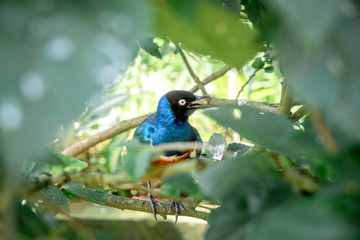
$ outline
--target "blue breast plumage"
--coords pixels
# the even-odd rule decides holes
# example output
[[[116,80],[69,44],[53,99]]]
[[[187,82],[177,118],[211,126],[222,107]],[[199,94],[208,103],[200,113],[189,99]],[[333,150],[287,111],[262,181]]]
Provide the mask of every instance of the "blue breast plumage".
[[[154,145],[154,146],[159,144],[173,142],[202,142],[201,138],[197,130],[189,124],[188,119],[189,115],[196,109],[202,108],[203,105],[193,103],[199,99],[206,98],[204,97],[199,97],[187,91],[171,91],[163,96],[159,101],[156,113],[152,114],[144,120],[136,130],[134,136],[138,138],[141,142],[148,142]],[[168,151],[165,156],[181,155],[186,152]],[[201,151],[197,151],[197,155],[199,155]]]

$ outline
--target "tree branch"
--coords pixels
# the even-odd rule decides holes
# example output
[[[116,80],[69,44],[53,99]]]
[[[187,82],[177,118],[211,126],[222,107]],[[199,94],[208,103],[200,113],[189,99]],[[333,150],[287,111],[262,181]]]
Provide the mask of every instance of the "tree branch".
[[[25,187],[25,191],[28,195],[55,184],[61,184],[73,180],[87,184],[91,184],[116,185],[119,189],[119,184],[122,185],[132,182],[130,177],[126,174],[105,175],[103,174],[79,173],[70,174],[68,173],[61,174],[63,175],[53,176],[43,174],[39,176],[37,181]],[[112,191],[107,194],[104,199],[105,204],[94,202],[98,204],[118,208],[123,210],[125,209],[138,211],[152,213],[151,207],[148,201],[144,200],[130,198],[119,196]],[[184,200],[184,206],[187,211],[182,211],[179,215],[197,218],[207,221],[209,214],[208,212],[198,211],[194,209],[193,205],[186,204]],[[168,213],[167,209],[171,206],[168,202],[164,203],[166,209],[161,208],[157,208],[157,213],[166,219],[166,215],[175,215],[175,213]],[[91,201],[85,198],[80,198],[86,201]],[[141,190],[147,191],[147,189],[141,188]],[[137,188],[136,184],[131,187]],[[156,191],[152,193],[159,195]],[[162,196],[169,197],[164,195]]]
[[[195,82],[197,87],[200,89],[201,89],[203,95],[205,96],[209,95],[208,94],[205,89],[204,85],[200,80],[196,74],[195,74],[190,65],[185,54],[184,53],[179,44],[176,44],[176,46],[183,60],[188,71]]]
[[[91,147],[103,141],[111,138],[123,132],[125,132],[137,126],[150,114],[147,114],[142,116],[128,120],[120,122],[120,123],[106,130],[85,138],[74,144],[69,146],[62,151],[61,153],[64,155],[72,156],[76,156],[85,151]]]
[[[284,80],[282,84],[282,88],[280,104],[277,111],[280,114],[282,114],[288,117],[291,115],[291,109],[293,105],[293,98],[294,100],[293,94],[291,90],[288,86],[287,81]]]
[[[324,147],[326,151],[330,154],[334,155],[338,153],[339,149],[338,145],[332,135],[325,121],[325,120],[321,114],[317,109],[312,109],[310,113],[310,117],[311,116],[318,134],[322,137]]]
[[[224,67],[210,75],[202,81],[202,85],[204,85],[204,86],[213,81],[217,79],[222,76],[232,68],[227,66],[225,67]],[[194,93],[195,92],[199,90],[199,88],[197,85],[190,89],[190,91]]]
[[[303,106],[299,108],[296,112],[291,115],[291,119],[295,122],[299,121],[299,120],[307,114],[307,112],[304,106]]]
[[[129,198],[124,197],[116,195],[110,192],[105,198],[106,205],[124,210],[124,209],[145,212],[152,213],[151,207],[148,201],[144,200]],[[180,212],[179,216],[187,216],[202,219],[207,221],[209,213],[196,210],[188,206],[184,206],[186,210]],[[161,215],[165,220],[167,215],[175,215],[174,212],[169,213],[167,209],[169,210],[170,204],[166,202],[163,202],[166,208],[157,207],[157,214]]]

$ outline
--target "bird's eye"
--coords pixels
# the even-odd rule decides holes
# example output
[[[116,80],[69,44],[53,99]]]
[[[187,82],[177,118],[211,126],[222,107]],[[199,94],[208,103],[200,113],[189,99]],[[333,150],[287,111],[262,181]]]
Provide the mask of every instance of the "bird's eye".
[[[178,102],[180,106],[184,106],[186,104],[186,100],[184,99],[180,99]]]

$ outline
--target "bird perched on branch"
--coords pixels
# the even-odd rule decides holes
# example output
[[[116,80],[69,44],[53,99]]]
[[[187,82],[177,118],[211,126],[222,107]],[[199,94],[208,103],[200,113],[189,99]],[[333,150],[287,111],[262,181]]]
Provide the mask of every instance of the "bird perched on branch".
[[[197,96],[188,91],[176,90],[169,92],[162,96],[158,103],[157,111],[145,119],[139,126],[134,133],[134,137],[138,138],[141,142],[145,142],[154,145],[175,142],[192,142],[202,144],[202,140],[197,130],[189,124],[188,119],[189,117],[195,110],[207,107],[209,106],[203,101],[210,98],[207,96]],[[164,156],[159,158],[152,162],[153,166],[165,165],[181,161],[190,157],[191,153],[195,152],[198,158],[202,149],[191,150],[181,151],[166,151]],[[149,191],[148,198],[152,208],[154,217],[156,219],[156,209],[155,205],[157,205],[165,208],[163,204],[156,200],[150,193],[150,181],[147,182]],[[175,223],[178,217],[179,209],[185,210],[183,206],[172,199],[169,211],[175,208]]]

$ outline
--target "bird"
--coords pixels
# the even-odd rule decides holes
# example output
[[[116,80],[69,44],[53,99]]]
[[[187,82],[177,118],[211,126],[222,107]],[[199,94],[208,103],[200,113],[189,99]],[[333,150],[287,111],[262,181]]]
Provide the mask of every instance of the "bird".
[[[210,96],[200,96],[196,95],[191,92],[183,90],[172,90],[163,95],[158,102],[157,111],[146,118],[137,128],[134,133],[134,138],[138,139],[140,142],[150,144],[154,146],[161,144],[175,142],[192,142],[200,145],[200,147],[195,150],[177,151],[165,151],[164,156],[160,157],[152,162],[152,166],[162,166],[178,162],[189,158],[192,153],[195,152],[197,157],[199,157],[201,153],[202,140],[198,131],[188,121],[189,117],[195,110],[209,107],[208,101],[202,99],[210,99]],[[163,204],[155,199],[150,193],[150,180],[147,181],[148,191],[148,197],[153,213],[154,218],[157,220],[156,213],[156,209],[155,205],[165,208]],[[175,207],[175,223],[177,222],[179,211],[179,209],[185,210],[185,208],[174,200],[172,200],[170,206],[169,212]]]

